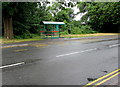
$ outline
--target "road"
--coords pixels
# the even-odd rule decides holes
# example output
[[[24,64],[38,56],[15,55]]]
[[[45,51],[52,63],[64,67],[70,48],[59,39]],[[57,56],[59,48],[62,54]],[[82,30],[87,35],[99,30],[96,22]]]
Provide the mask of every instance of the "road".
[[[101,37],[103,38],[101,39],[84,39],[80,40],[80,39],[65,40],[47,41],[43,43],[39,42],[26,46],[15,47],[7,48],[3,48],[2,51],[3,51],[2,56],[2,67],[1,65],[2,73],[2,84],[5,85],[85,85],[107,74],[117,69],[118,69],[118,48],[119,46],[118,39],[114,39],[114,37],[111,37],[113,38],[109,40],[110,36],[108,36],[108,38]],[[116,85],[117,82],[118,84],[118,76],[117,76],[112,79],[102,84],[105,85],[111,85],[109,84]]]

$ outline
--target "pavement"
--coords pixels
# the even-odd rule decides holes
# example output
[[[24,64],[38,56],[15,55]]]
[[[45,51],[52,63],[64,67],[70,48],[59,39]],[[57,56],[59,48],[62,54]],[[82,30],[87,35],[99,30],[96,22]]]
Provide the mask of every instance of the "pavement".
[[[2,66],[0,66],[2,70],[2,84],[5,85],[85,85],[98,79],[118,69],[118,61],[119,63],[118,56],[118,48],[120,44],[118,42],[119,37],[114,35],[110,36],[101,36],[93,37],[73,38],[63,38],[50,40],[38,41],[25,42],[19,43],[3,44],[2,47]],[[103,85],[117,85],[118,83],[118,76],[119,75],[115,74],[119,72],[118,70],[117,72],[113,74],[112,73],[112,79],[108,80],[106,79],[110,77],[111,77],[111,74],[110,76],[103,79],[102,80],[104,81]]]

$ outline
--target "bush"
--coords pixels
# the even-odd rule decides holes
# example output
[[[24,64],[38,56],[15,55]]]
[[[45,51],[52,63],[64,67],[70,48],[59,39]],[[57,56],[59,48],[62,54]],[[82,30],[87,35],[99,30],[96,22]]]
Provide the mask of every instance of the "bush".
[[[26,39],[30,38],[30,34],[28,33],[24,33],[21,37],[24,39]]]
[[[22,37],[20,36],[16,36],[15,34],[14,38],[17,39],[22,39]]]
[[[67,35],[68,33],[68,31],[66,29],[64,32],[60,32],[61,35]]]
[[[91,27],[87,25],[83,25],[80,27],[73,27],[71,33],[74,34],[84,34],[97,33],[97,31],[94,31],[94,30],[90,28]]]
[[[24,34],[20,36],[16,36],[15,34],[14,38],[17,39],[26,39],[33,38],[38,36],[41,37],[37,34],[29,34],[25,33],[27,34],[24,33]]]
[[[86,34],[97,33],[99,32],[92,29],[91,28],[91,27],[87,25],[83,25],[75,26],[73,25],[71,28],[71,34]],[[68,29],[70,29],[70,27],[66,27],[65,31],[61,32],[60,33],[60,34],[65,35],[69,34],[68,33]]]
[[[0,40],[1,39],[4,37],[0,36]]]
[[[30,38],[39,37],[41,36],[37,34],[30,34]]]

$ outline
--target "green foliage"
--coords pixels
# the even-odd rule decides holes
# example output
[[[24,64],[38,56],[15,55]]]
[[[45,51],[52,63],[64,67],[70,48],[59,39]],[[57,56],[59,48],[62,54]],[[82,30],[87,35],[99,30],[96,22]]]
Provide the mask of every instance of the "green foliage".
[[[32,37],[31,34],[38,34],[38,28],[39,30],[41,26],[40,23],[42,21],[48,21],[52,20],[52,16],[51,14],[47,12],[46,6],[47,4],[46,2],[42,2],[43,4],[42,6],[41,3],[33,2],[4,2],[2,3],[3,5],[2,9],[3,13],[3,17],[7,16],[9,16],[7,17],[12,16],[13,20],[13,29],[15,38],[30,38]]]
[[[14,38],[17,39],[24,39],[20,36],[14,35]]]
[[[32,34],[24,33],[24,34],[20,36],[16,35],[13,37],[16,39],[25,39],[38,37],[40,38],[41,37],[37,34]]]
[[[59,33],[62,35],[67,35],[68,33],[68,31],[66,30],[62,32]]]
[[[2,10],[3,14],[2,12],[3,15],[1,16],[13,16],[16,11],[17,13],[16,5],[17,7],[17,3],[5,2],[3,2],[2,5]]]
[[[72,34],[80,34],[95,33],[105,26],[104,24],[109,22],[114,24],[115,25],[119,24],[119,19],[117,18],[119,14],[118,10],[117,9],[119,8],[118,3],[109,3],[111,4],[105,3],[99,3],[101,4],[95,3],[90,3],[78,2],[78,6],[80,10],[81,11],[77,13],[83,13],[87,11],[89,12],[81,19],[87,22],[88,17],[90,18],[89,25],[90,23],[91,27],[88,25],[81,25],[81,21],[76,21],[72,19],[75,17],[74,10],[71,8],[73,7],[77,4],[73,2],[54,2],[52,6],[47,7],[47,4],[49,4],[49,2],[5,2],[1,5],[3,5],[2,9],[3,13],[3,17],[8,16],[12,16],[13,20],[13,24],[14,38],[20,39],[25,38],[23,39],[31,38],[39,36],[39,30],[45,28],[41,24],[42,21],[62,21],[67,25],[63,26],[60,26],[60,30],[61,34],[68,34],[68,31],[66,30],[70,29],[72,30]],[[118,7],[115,7],[116,5]],[[110,15],[110,17],[107,16]],[[114,7],[112,7],[113,5]],[[49,27],[48,28],[49,30]]]
[[[71,33],[74,34],[84,34],[97,33],[97,31],[94,31],[94,30],[90,28],[91,27],[87,25],[83,25],[80,27],[76,27],[72,28],[72,29]]]
[[[35,8],[36,10],[37,3],[31,2],[4,2],[2,3],[3,5],[3,9],[2,7],[3,14],[3,18],[7,16],[7,17],[12,16],[13,22],[13,31],[15,36],[22,36],[21,37],[22,38],[28,38],[29,33],[30,35],[31,23],[33,19],[32,18],[35,13]],[[16,37],[18,38],[20,37],[18,37]]]
[[[75,3],[69,2],[70,3],[63,2],[59,2],[57,3],[53,3],[53,5],[48,7],[49,12],[54,16],[53,19],[53,21],[63,21],[68,22],[73,21],[71,20],[75,17],[74,10],[70,8],[72,7],[76,4]]]
[[[119,16],[120,12],[119,10],[120,8],[120,2],[88,2],[90,3],[82,2],[83,3],[79,2],[78,5],[78,6],[80,10],[80,12],[87,12],[87,14],[82,17],[82,21],[88,22],[94,30],[96,30],[102,32],[118,32],[118,30],[120,23],[120,16],[119,18],[120,14]],[[89,17],[89,19],[91,20],[87,21]]]

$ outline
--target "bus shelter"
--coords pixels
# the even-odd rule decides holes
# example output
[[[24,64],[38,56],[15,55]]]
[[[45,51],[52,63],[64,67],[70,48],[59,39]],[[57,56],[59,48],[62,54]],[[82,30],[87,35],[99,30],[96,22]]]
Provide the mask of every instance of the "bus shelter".
[[[42,29],[40,29],[40,34],[42,38],[46,38],[57,39],[60,37],[59,25],[65,25],[65,23],[63,22],[55,22],[47,21],[43,21],[42,24],[44,25]]]

